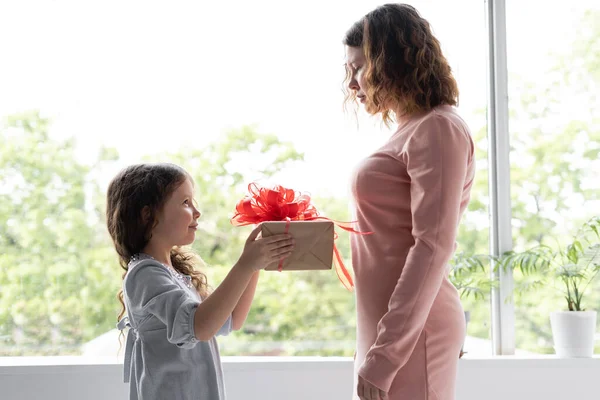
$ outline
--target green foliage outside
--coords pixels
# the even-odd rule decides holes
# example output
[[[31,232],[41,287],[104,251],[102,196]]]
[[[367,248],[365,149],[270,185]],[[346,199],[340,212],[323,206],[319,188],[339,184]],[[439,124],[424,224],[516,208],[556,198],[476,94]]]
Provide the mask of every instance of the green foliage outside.
[[[112,149],[103,149],[95,162],[77,160],[73,140],[58,140],[47,135],[50,121],[33,112],[8,117],[0,129],[0,340],[0,355],[29,355],[80,354],[80,345],[114,328],[120,305],[115,299],[122,275],[104,225],[104,193],[98,179],[114,169],[120,156]],[[600,52],[600,13],[589,13],[581,24],[595,27],[595,34],[583,35],[570,53],[557,58],[555,79],[547,88],[512,77],[511,90],[521,95],[511,101],[511,194],[515,247],[519,250],[537,245],[551,245],[569,238],[577,227],[594,214],[574,213],[573,199],[599,200],[598,173],[593,167],[600,157],[600,121],[596,112],[592,121],[564,119],[549,130],[544,122],[554,117],[562,101],[555,94],[565,90],[584,95],[588,89],[579,82],[600,82],[599,68]],[[355,322],[353,295],[342,287],[333,271],[290,273],[263,272],[249,319],[244,329],[220,341],[224,355],[353,355]],[[180,164],[193,174],[203,218],[194,248],[205,260],[210,281],[215,286],[238,257],[250,227],[233,227],[228,220],[250,181],[302,163],[303,156],[289,143],[280,141],[275,134],[262,134],[248,126],[229,132],[222,139],[203,148],[182,148],[177,153],[152,156],[147,161],[168,161]],[[564,300],[551,285],[533,287],[515,300],[517,347],[537,352],[552,352],[548,312],[563,308]],[[485,127],[475,130],[478,171],[470,205],[459,231],[459,253],[465,255],[488,253],[487,141]],[[489,339],[489,306],[484,290],[481,296],[463,296],[464,307],[472,313],[468,334]],[[348,198],[314,197],[314,203],[327,217],[349,221]],[[600,286],[596,281],[586,297],[588,309],[600,309]],[[349,234],[341,232],[337,243],[350,268]],[[234,161],[260,154],[260,162],[253,158],[251,169]],[[514,277],[518,285],[529,279],[517,270]],[[584,61],[573,68],[567,61],[574,58]],[[600,105],[590,94],[590,111]]]

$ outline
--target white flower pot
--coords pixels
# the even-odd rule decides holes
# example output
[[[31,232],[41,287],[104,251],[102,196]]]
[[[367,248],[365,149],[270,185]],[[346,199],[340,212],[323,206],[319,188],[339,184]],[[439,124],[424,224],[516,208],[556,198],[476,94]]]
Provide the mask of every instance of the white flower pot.
[[[562,358],[581,357],[592,357],[594,352],[594,342],[595,338],[597,311],[557,311],[550,314],[551,327],[554,341],[554,347],[557,355]]]
[[[467,328],[470,320],[470,311],[464,311],[465,321],[466,323],[465,328]],[[464,347],[464,343],[466,339],[466,334],[465,337],[463,341],[463,344],[461,348],[461,354],[466,353]]]

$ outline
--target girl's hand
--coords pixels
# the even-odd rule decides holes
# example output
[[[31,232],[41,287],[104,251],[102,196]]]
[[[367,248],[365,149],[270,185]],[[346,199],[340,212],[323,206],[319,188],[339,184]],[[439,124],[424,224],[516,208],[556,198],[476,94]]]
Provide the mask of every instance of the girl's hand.
[[[276,235],[265,238],[257,238],[262,229],[259,224],[250,234],[246,241],[243,252],[238,261],[239,264],[256,271],[263,269],[267,266],[284,258],[289,257],[293,250],[294,246],[294,239],[288,234],[284,234]]]

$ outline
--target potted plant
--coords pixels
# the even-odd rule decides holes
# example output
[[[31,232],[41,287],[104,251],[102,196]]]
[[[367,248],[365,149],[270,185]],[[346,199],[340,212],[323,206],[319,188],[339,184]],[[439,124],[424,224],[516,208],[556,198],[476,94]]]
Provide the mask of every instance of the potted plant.
[[[491,256],[481,254],[469,255],[462,252],[455,255],[450,262],[450,270],[449,279],[458,290],[461,298],[475,297],[474,298],[482,301],[488,295],[493,285],[493,283],[489,275],[489,271],[486,267],[489,263]]]
[[[567,246],[554,248],[546,245],[540,245],[522,252],[509,251],[500,258],[499,264],[504,268],[512,268],[520,270],[525,277],[537,273],[543,277],[540,281],[545,282],[551,279],[558,281],[565,300],[565,311],[556,311],[551,313],[550,319],[555,351],[559,357],[589,357],[593,356],[597,313],[593,310],[587,311],[583,300],[591,282],[595,279],[600,271],[600,217],[594,217],[585,223]]]
[[[494,283],[490,277],[489,271],[486,267],[489,263],[491,256],[481,254],[469,255],[462,252],[456,253],[450,262],[450,267],[449,279],[453,285],[457,288],[461,299],[472,297],[477,300],[485,300],[489,294]],[[465,309],[464,313],[467,327],[470,320],[470,311]],[[461,349],[460,358],[465,354],[464,349]]]

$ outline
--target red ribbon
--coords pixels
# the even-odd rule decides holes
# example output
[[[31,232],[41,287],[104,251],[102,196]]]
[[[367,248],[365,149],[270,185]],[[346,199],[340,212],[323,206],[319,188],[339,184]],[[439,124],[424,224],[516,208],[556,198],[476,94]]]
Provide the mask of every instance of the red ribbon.
[[[288,221],[286,225],[286,233],[289,228],[289,221],[304,221],[325,220],[329,221],[349,232],[359,234],[369,234],[373,232],[361,232],[356,230],[351,226],[357,222],[339,222],[320,216],[316,208],[312,205],[310,196],[277,185],[270,189],[262,187],[255,183],[251,183],[248,187],[249,194],[239,201],[236,206],[236,213],[231,219],[231,223],[236,226],[255,224],[267,221]],[[351,291],[354,285],[352,278],[345,266],[336,245],[334,243],[334,263],[338,277],[344,286]],[[280,261],[278,270],[281,271],[283,260]],[[334,240],[339,236],[335,232]]]
[[[284,232],[286,235],[289,231],[290,223],[291,220],[288,218],[286,218],[286,224]],[[282,272],[283,268],[284,257],[279,260],[278,267],[278,271],[281,272]]]

